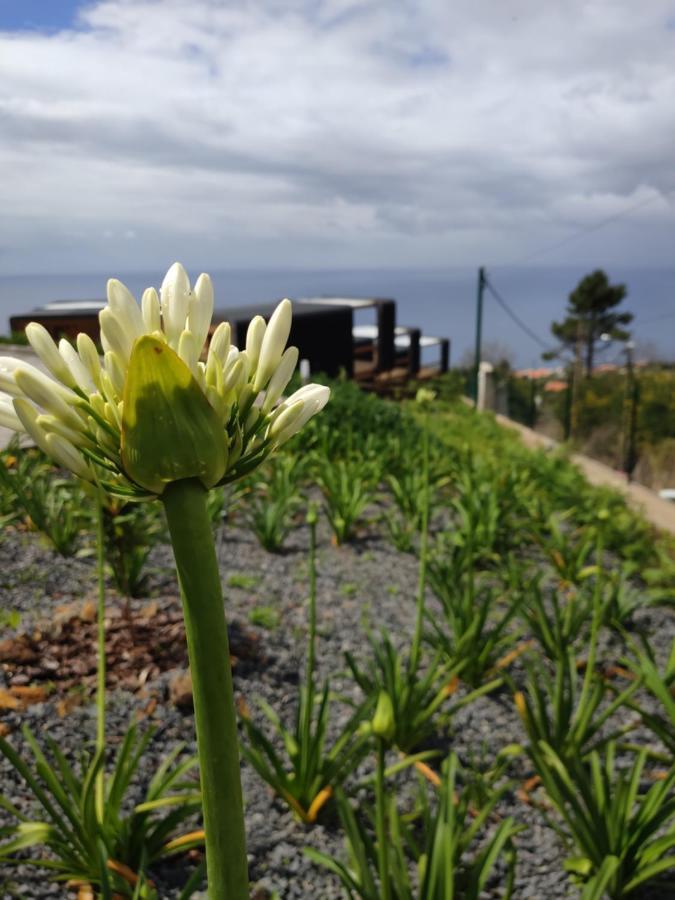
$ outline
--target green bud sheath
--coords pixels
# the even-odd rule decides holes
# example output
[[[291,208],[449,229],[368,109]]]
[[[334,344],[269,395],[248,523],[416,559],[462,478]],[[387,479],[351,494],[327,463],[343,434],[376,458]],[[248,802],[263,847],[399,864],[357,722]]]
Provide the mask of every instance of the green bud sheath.
[[[388,693],[384,691],[380,691],[376,708],[372,721],[372,730],[375,735],[388,742],[393,739],[395,732],[395,721],[393,705],[391,698]]]
[[[224,476],[227,462],[226,438],[222,424],[187,365],[164,341],[146,334],[138,339],[133,346],[125,384],[121,442],[122,463],[128,476],[139,485],[159,495],[168,483],[189,478],[198,478],[207,489],[213,486]]]

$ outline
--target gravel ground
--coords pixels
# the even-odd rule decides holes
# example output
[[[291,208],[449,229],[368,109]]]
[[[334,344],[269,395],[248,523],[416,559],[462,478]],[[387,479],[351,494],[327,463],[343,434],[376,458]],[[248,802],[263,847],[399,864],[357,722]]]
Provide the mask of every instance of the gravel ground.
[[[247,530],[229,527],[220,537],[218,547],[230,621],[260,635],[261,658],[234,668],[235,690],[255,710],[255,696],[265,697],[286,721],[293,716],[303,661],[307,587],[307,530],[303,525],[292,531],[284,554],[267,554]],[[402,646],[409,641],[413,628],[417,565],[415,558],[399,553],[374,530],[343,549],[332,546],[324,523],[319,532],[318,577],[319,675],[331,675],[334,691],[358,699],[358,691],[345,674],[343,655],[347,650],[362,658],[367,651],[363,628],[385,626]],[[302,849],[309,845],[340,857],[344,846],[339,831],[330,823],[309,828],[301,827],[245,763],[242,772],[246,804],[251,877],[262,899],[276,891],[281,898],[336,898],[343,895],[335,878],[307,861]],[[95,580],[92,560],[62,559],[46,548],[36,535],[5,531],[0,541],[0,593],[3,609],[19,611],[24,629],[60,605],[94,596]],[[545,825],[538,811],[520,801],[512,790],[497,807],[500,815],[513,815],[528,828],[517,839],[519,851],[515,898],[558,898],[574,896],[562,867],[564,853],[554,832]],[[145,720],[157,724],[159,731],[143,763],[142,772],[149,777],[162,757],[179,741],[194,751],[193,715],[174,706],[168,696],[172,673],[163,673],[139,693],[113,692],[108,699],[108,728],[112,744],[123,732],[131,716],[148,711],[148,696],[159,701]],[[455,749],[465,763],[482,748],[489,760],[506,744],[524,737],[509,694],[505,691],[479,700],[457,713],[450,736],[440,736],[438,745]],[[23,745],[18,726],[24,723],[42,737],[49,734],[72,760],[77,759],[83,745],[94,738],[94,706],[89,702],[60,717],[52,699],[19,711],[2,711],[0,721],[12,732],[11,741]],[[25,898],[66,897],[65,887],[50,885],[38,871],[22,865],[0,868],[0,896]],[[164,607],[175,607],[179,603],[169,547],[160,544],[151,555],[153,598]],[[652,633],[657,656],[665,658],[674,632],[672,614],[650,611],[637,615]],[[157,873],[160,896],[169,900],[177,895],[174,883],[184,876],[184,867],[170,866]],[[279,613],[279,626],[267,631],[249,624],[252,610],[270,606]],[[19,805],[26,799],[4,758],[0,764],[0,776],[4,789]],[[515,766],[515,777],[524,778],[530,774],[525,760]],[[336,707],[337,718],[347,716],[348,706]],[[498,898],[498,890],[485,895]]]

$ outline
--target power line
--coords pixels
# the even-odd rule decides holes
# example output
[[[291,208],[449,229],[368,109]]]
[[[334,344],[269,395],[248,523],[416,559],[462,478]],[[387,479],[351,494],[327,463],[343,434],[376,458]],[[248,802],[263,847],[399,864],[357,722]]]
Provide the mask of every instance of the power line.
[[[589,233],[594,232],[627,216],[640,209],[649,205],[658,200],[675,192],[674,186],[659,193],[644,199],[597,222],[579,229],[566,237],[557,242],[542,247],[514,262],[509,264],[513,266],[519,265],[539,256],[548,253],[580,238]]]
[[[506,300],[503,297],[494,287],[487,276],[485,278],[485,284],[493,297],[507,314],[521,329],[525,333],[542,348],[546,351],[551,351],[553,348],[536,334],[510,307]]]

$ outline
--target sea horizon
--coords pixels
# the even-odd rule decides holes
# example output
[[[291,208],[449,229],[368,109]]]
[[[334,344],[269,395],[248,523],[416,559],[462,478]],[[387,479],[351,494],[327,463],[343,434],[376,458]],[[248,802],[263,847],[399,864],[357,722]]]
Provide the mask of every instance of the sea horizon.
[[[319,296],[391,297],[397,301],[397,324],[420,327],[425,334],[451,338],[451,365],[455,365],[473,349],[475,338],[477,267],[408,266],[392,267],[309,268],[247,267],[209,270],[214,282],[217,309],[268,303],[286,296],[295,299]],[[579,265],[495,266],[487,269],[492,284],[515,316],[529,329],[530,335],[487,292],[484,298],[483,343],[498,344],[509,351],[515,366],[540,366],[543,347],[556,344],[550,332],[550,322],[564,318],[568,294],[593,267]],[[665,361],[675,361],[675,267],[611,267],[606,269],[612,283],[625,283],[629,293],[619,309],[634,313],[633,334],[640,350]],[[29,313],[37,307],[59,300],[104,300],[108,273],[73,273],[0,275],[0,330],[9,333],[9,315]],[[114,273],[138,296],[149,285],[159,286],[164,272],[128,271]],[[358,313],[357,323],[373,322],[372,312]],[[609,349],[607,360],[621,354],[619,345]],[[193,279],[199,272],[188,269]]]

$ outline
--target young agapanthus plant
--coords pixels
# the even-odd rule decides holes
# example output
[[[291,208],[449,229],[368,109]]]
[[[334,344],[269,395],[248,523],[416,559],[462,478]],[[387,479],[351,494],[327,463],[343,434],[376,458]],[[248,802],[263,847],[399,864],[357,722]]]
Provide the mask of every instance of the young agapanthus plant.
[[[291,303],[283,299],[267,323],[257,315],[249,325],[245,351],[232,346],[230,326],[221,322],[211,336],[205,362],[200,359],[211,327],[214,294],[209,276],[201,275],[192,290],[186,271],[175,263],[166,275],[159,294],[152,287],[144,292],[140,307],[126,287],[115,279],[108,281],[108,305],[100,312],[102,362],[92,339],[80,333],[76,348],[63,339],[57,347],[43,326],[32,322],[26,329],[28,340],[52,377],[24,361],[0,356],[0,424],[29,434],[42,450],[82,479],[110,493],[140,500],[158,498],[164,503],[181,587],[192,676],[204,813],[210,900],[242,900],[249,897],[236,725],[223,597],[207,506],[208,489],[246,475],[306,424],[328,402],[329,388],[309,384],[279,403],[298,360],[297,348],[285,348],[291,325]]]

